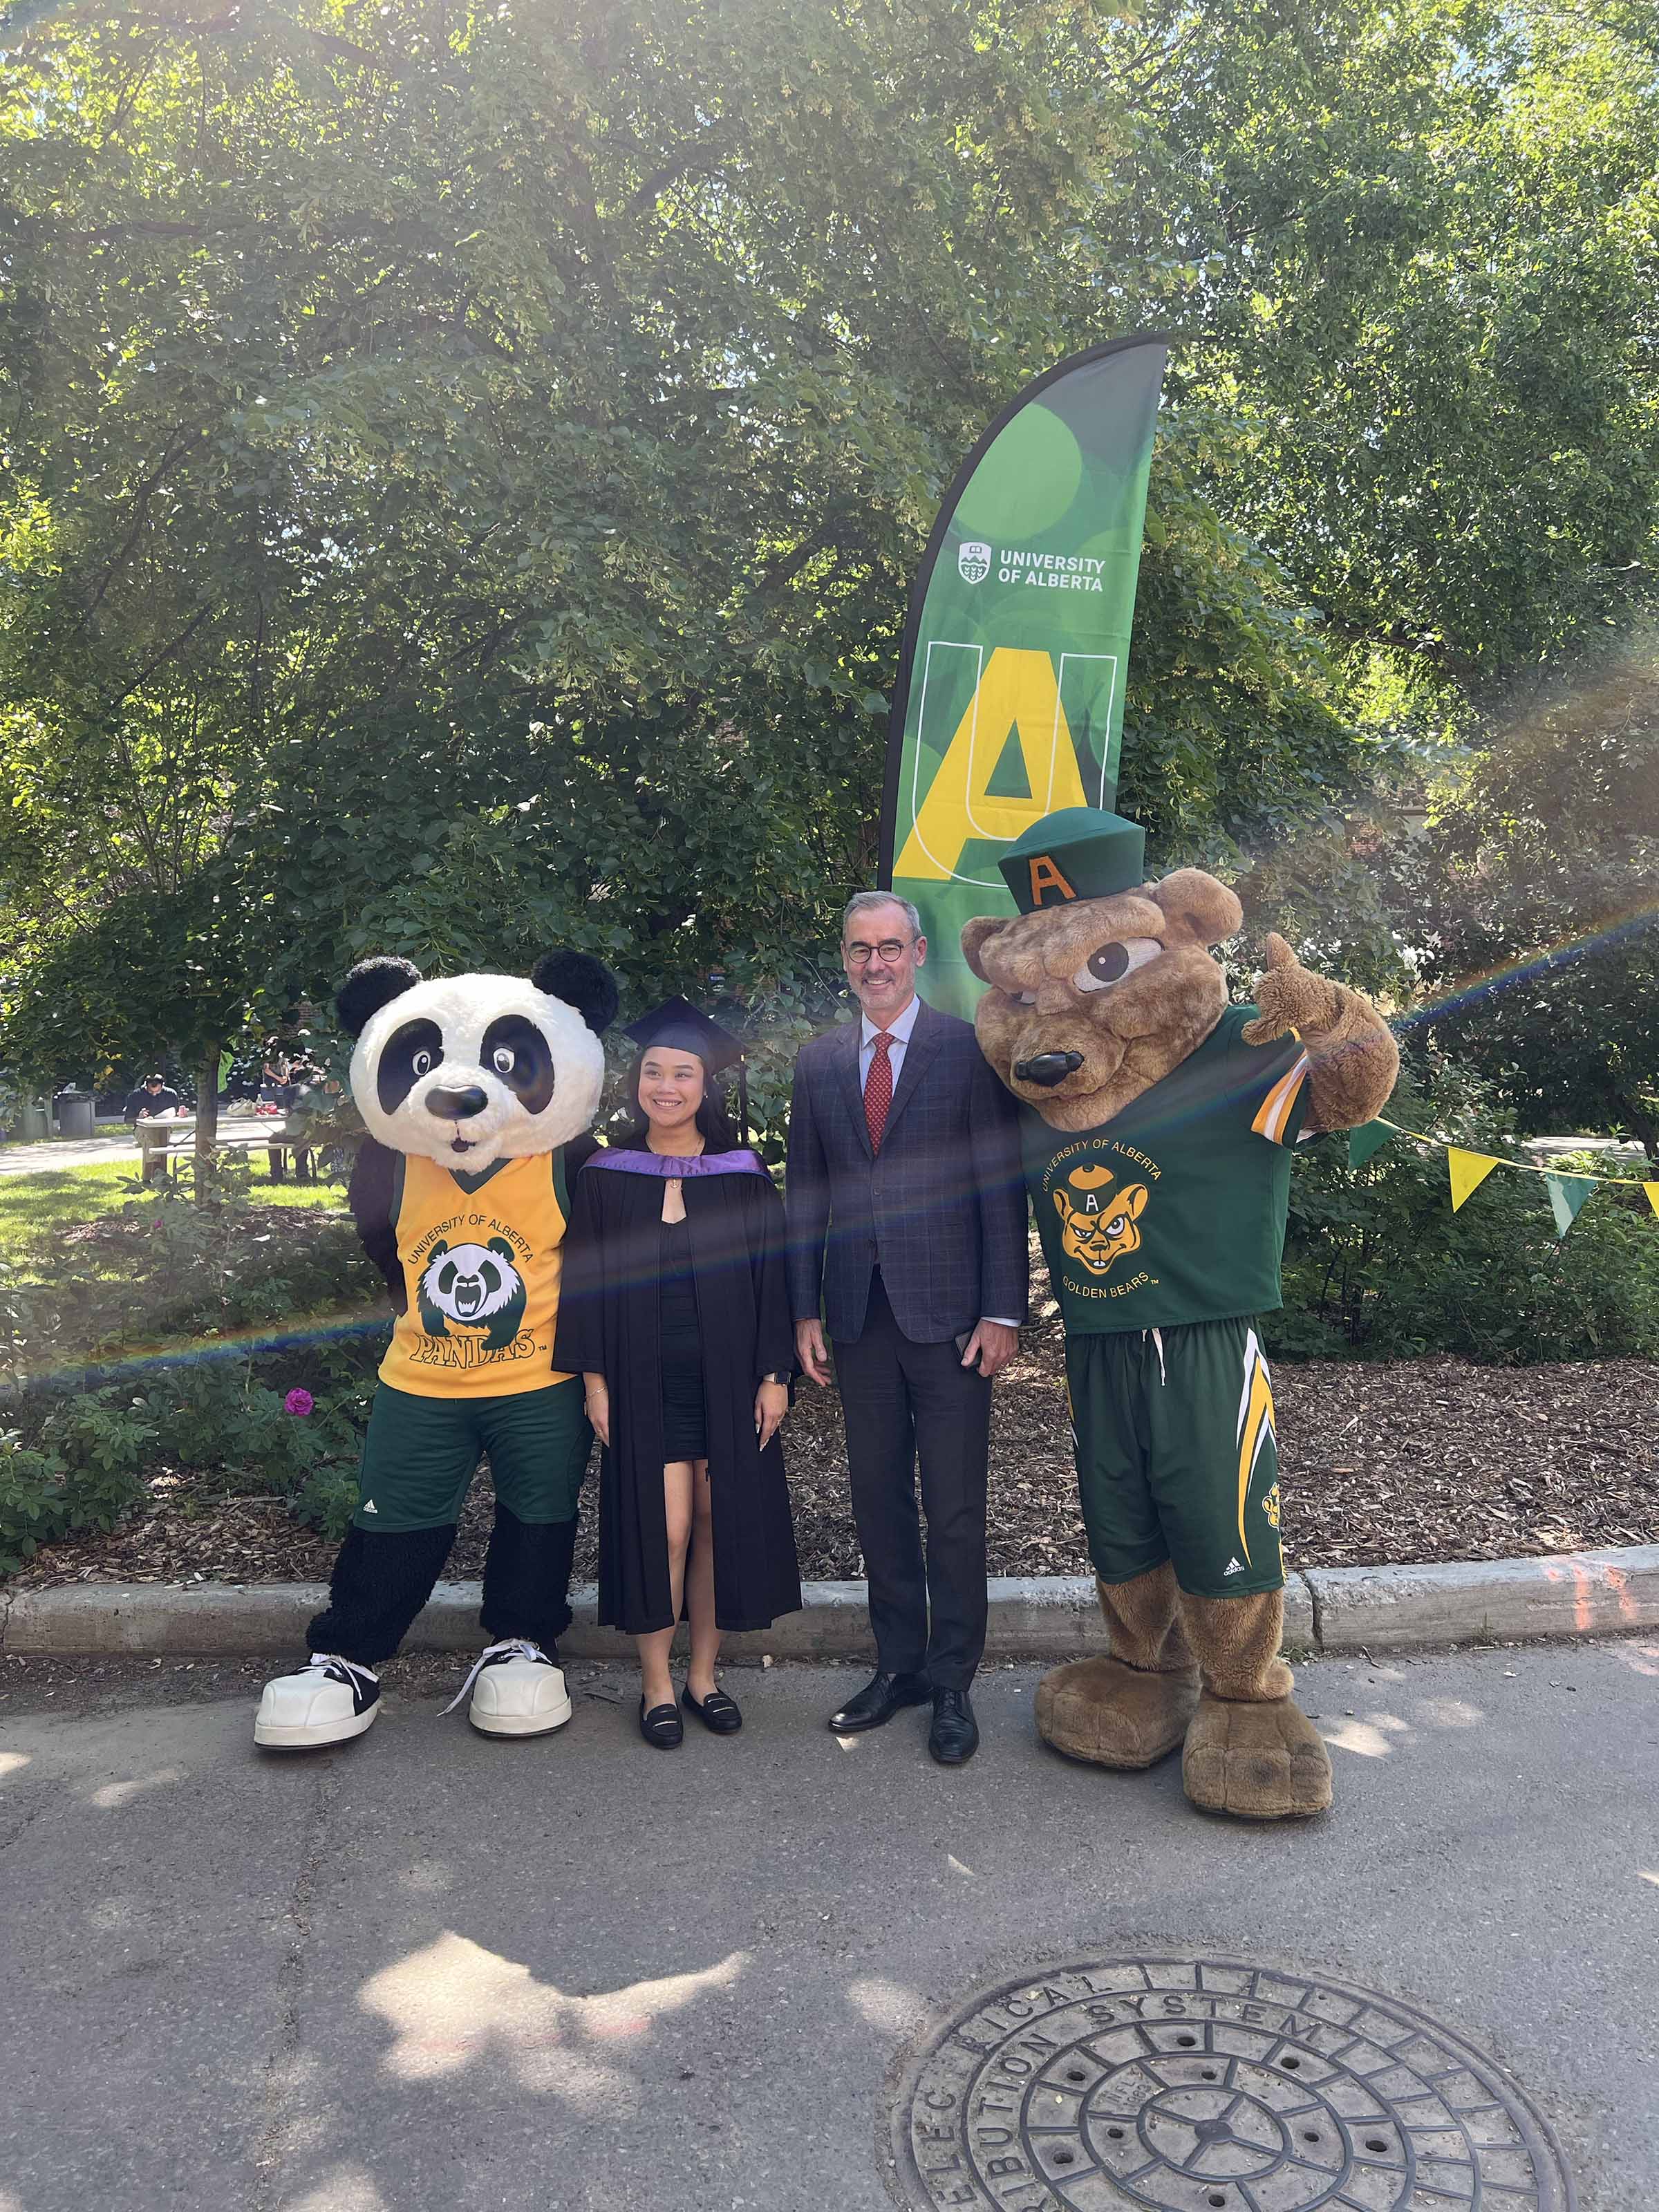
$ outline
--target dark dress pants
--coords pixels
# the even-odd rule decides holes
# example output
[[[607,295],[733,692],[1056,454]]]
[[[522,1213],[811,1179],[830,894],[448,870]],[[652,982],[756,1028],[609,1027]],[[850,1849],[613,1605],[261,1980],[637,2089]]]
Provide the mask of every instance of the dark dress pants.
[[[991,1382],[975,1369],[963,1369],[955,1342],[915,1344],[900,1331],[878,1271],[872,1276],[864,1330],[857,1340],[835,1340],[835,1361],[842,1397],[854,1515],[867,1571],[870,1612],[880,1669],[892,1674],[927,1669],[936,1688],[967,1688],[983,1653],[987,1619],[986,1510]],[[917,1463],[927,1528],[925,1565],[916,1495]]]

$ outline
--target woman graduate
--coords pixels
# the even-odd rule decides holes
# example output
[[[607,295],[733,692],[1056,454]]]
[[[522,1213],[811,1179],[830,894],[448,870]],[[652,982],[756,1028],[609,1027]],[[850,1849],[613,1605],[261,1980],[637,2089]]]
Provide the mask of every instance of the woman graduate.
[[[801,1605],[797,1556],[778,1429],[787,1410],[794,1351],[785,1279],[783,1202],[762,1161],[739,1145],[717,1085],[720,1072],[741,1057],[738,1042],[683,999],[674,999],[627,1030],[640,1048],[629,1088],[638,1121],[580,1171],[568,1234],[554,1364],[585,1376],[588,1416],[602,1443],[599,1620],[636,1637],[641,1668],[641,1730],[647,1742],[666,1749],[682,1742],[684,1729],[669,1668],[670,1644],[683,1611],[691,1631],[684,1704],[717,1735],[740,1728],[740,1710],[714,1679],[721,1632],[759,1629]]]

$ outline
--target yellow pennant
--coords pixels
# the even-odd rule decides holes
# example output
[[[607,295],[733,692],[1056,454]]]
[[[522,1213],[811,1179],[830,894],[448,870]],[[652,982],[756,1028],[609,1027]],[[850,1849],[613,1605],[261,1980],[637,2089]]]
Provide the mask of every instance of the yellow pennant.
[[[1498,1159],[1449,1146],[1447,1154],[1451,1191],[1452,1209],[1455,1213],[1492,1171],[1501,1163]]]
[[[1648,1182],[1644,1183],[1643,1187],[1656,1215],[1659,1215],[1659,1182]]]

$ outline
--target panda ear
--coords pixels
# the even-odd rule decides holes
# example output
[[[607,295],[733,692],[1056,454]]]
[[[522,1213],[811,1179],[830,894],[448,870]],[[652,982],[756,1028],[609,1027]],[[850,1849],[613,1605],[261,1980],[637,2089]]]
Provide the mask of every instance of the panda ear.
[[[535,988],[574,1007],[593,1032],[601,1032],[614,1020],[619,1001],[615,979],[599,960],[583,952],[561,949],[544,953],[536,963],[530,978]]]
[[[370,1018],[381,1007],[423,981],[420,972],[410,962],[400,957],[378,956],[359,962],[349,974],[336,996],[336,1010],[343,1028],[354,1038],[359,1036]]]

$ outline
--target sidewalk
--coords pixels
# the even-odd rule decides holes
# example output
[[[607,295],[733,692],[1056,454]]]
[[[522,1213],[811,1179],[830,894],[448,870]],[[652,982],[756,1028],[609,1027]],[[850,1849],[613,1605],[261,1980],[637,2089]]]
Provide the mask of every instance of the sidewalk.
[[[994,1974],[1129,1946],[1194,1948],[1329,1972],[1414,2002],[1505,2063],[1554,2125],[1586,2212],[1634,2212],[1659,2200],[1659,1645],[1650,1641],[1304,1667],[1299,1691],[1334,1748],[1337,1808],[1310,1826],[1255,1828],[1200,1818],[1183,1802],[1177,1760],[1144,1776],[1111,1776],[1054,1759],[1030,1732],[1035,1669],[997,1669],[976,1690],[986,1746],[960,1773],[928,1764],[919,1713],[843,1749],[823,1727],[850,1673],[800,1666],[732,1670],[746,1728],[665,1756],[639,1743],[629,1674],[575,1669],[576,1718],[550,1742],[491,1744],[436,1710],[460,1682],[453,1658],[405,1661],[390,1676],[385,1716],[361,1743],[301,1760],[256,1756],[248,1738],[257,1663],[0,1661],[0,1937],[9,1967],[0,2041],[0,2206],[18,2212],[885,2212],[884,2073],[927,2015]]]

